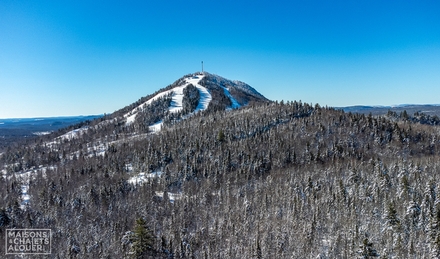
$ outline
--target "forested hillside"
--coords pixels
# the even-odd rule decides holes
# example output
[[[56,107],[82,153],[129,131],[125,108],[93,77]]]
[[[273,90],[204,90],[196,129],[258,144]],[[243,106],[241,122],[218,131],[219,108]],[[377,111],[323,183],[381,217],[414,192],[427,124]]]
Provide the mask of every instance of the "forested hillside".
[[[4,243],[5,228],[51,228],[53,236],[52,253],[46,258],[374,258],[436,258],[440,257],[439,150],[439,127],[397,118],[393,119],[348,113],[330,108],[298,102],[254,103],[236,110],[207,110],[170,124],[158,133],[146,133],[117,119],[94,121],[79,134],[50,141],[46,137],[20,148],[10,149],[0,156],[4,176],[0,181],[0,243]],[[29,199],[24,198],[22,186],[29,186]],[[196,106],[189,101],[185,109],[190,112]],[[0,254],[4,254],[4,247],[0,246]]]

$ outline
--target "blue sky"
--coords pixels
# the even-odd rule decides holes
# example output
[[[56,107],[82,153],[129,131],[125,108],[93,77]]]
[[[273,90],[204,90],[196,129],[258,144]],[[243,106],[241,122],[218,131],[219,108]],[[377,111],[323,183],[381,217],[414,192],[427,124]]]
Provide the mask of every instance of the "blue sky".
[[[296,100],[330,106],[414,104],[440,104],[440,3],[436,1],[241,1],[193,1],[189,0],[131,1],[24,1],[1,0],[0,5],[0,118],[60,116],[110,113],[170,84],[185,74],[200,71],[203,59],[206,71],[231,79],[245,81],[271,100]]]

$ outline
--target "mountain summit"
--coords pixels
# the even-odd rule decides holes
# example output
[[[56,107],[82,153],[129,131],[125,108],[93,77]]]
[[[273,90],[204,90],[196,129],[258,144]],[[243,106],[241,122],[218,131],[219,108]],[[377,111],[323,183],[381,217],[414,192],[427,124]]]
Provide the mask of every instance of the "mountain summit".
[[[133,126],[137,129],[143,131],[156,131],[160,130],[163,124],[179,120],[200,111],[214,111],[234,109],[247,105],[252,102],[267,102],[268,100],[256,90],[244,82],[230,80],[214,74],[197,72],[197,73],[186,75],[176,81],[172,84],[160,90],[153,94],[143,98],[129,106],[116,112],[117,117],[122,117],[127,126]]]

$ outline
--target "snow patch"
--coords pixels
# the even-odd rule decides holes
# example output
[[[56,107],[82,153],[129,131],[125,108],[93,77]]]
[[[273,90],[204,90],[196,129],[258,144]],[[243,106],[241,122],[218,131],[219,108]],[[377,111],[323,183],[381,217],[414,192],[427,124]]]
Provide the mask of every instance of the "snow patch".
[[[182,193],[175,193],[167,192],[168,197],[171,203],[174,203],[175,200],[178,200],[182,198]],[[163,198],[164,194],[164,192],[156,192],[156,196]]]
[[[29,205],[31,196],[29,195],[30,181],[34,176],[36,173],[41,172],[43,175],[43,177],[46,177],[46,172],[48,168],[52,169],[56,168],[52,166],[50,167],[44,167],[41,165],[36,169],[31,169],[27,171],[22,171],[9,176],[5,175],[4,176],[5,178],[10,179],[15,176],[21,183],[20,208],[24,210],[28,205]]]
[[[149,126],[150,131],[155,132],[159,132],[161,130],[163,123],[163,121],[160,121],[156,123]]]
[[[41,136],[50,134],[53,132],[48,131],[44,131],[42,132],[33,132],[34,135]]]
[[[84,134],[85,131],[89,129],[88,128],[87,126],[85,127],[73,130],[64,134],[59,137],[60,139],[65,140],[65,139],[70,140],[74,138],[78,137]]]
[[[229,98],[232,103],[232,104],[230,108],[232,109],[236,109],[242,106],[238,103],[238,102],[231,94],[229,91],[229,89],[225,87],[223,87],[225,95]]]
[[[130,124],[134,122],[135,120],[135,118],[137,114],[136,112],[135,114],[128,116],[126,120],[126,124]]]
[[[128,181],[130,183],[134,185],[140,185],[147,181],[150,178],[154,178],[159,177],[161,176],[163,172],[159,171],[155,171],[157,172],[149,173],[142,172],[135,176],[131,177]]]
[[[30,195],[28,193],[29,189],[29,185],[27,184],[25,185],[21,185],[21,197],[22,201],[20,205],[21,209],[25,209],[25,208],[29,203],[30,199]]]
[[[125,170],[130,173],[131,172],[133,171],[133,167],[132,164],[126,164],[125,166]]]
[[[98,144],[94,144],[94,145],[87,148],[88,157],[103,156],[104,156],[107,149],[107,146],[105,144],[101,143],[96,143]]]

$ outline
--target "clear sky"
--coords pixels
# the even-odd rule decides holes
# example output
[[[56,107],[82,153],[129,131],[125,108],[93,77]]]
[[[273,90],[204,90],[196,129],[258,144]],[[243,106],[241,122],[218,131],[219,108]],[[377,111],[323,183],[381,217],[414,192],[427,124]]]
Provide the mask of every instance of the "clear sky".
[[[271,100],[296,100],[330,106],[416,104],[440,104],[440,1],[406,0],[316,1],[312,0],[276,1],[228,1],[157,0],[131,1],[23,1],[1,0],[0,5],[0,118],[39,117],[110,113],[170,84],[183,75],[201,70],[201,60],[205,65],[205,70],[231,79],[245,81]]]

